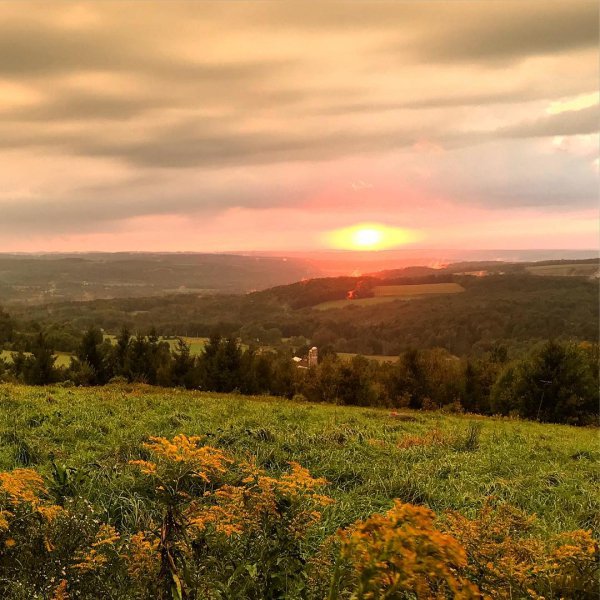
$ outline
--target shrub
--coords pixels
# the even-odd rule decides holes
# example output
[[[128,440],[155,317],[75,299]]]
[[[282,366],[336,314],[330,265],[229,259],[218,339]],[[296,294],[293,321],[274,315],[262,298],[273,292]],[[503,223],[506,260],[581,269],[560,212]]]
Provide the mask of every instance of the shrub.
[[[449,594],[456,599],[479,598],[477,587],[458,574],[458,569],[466,567],[466,552],[455,538],[442,532],[434,526],[435,515],[430,509],[404,504],[396,499],[393,508],[384,515],[377,514],[345,531],[340,531],[341,546],[340,559],[351,564],[350,580],[341,584],[333,578],[330,600],[340,598],[338,589],[349,589],[356,600],[374,599],[399,600],[413,593],[418,599],[443,598]],[[341,573],[338,566],[337,577]]]
[[[468,565],[463,568],[463,574],[478,584],[483,592],[493,598],[548,598],[596,598],[599,560],[598,545],[593,539],[590,531],[573,531],[545,540],[534,535],[535,516],[529,515],[510,505],[504,503],[495,508],[489,499],[473,520],[454,512],[447,514],[446,529],[467,549]]]

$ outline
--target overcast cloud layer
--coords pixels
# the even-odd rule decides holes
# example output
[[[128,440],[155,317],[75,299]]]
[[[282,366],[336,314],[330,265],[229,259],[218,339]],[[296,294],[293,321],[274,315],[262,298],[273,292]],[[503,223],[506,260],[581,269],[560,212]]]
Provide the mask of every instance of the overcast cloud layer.
[[[422,247],[596,247],[598,238],[598,8],[593,0],[480,1],[291,3],[261,2],[164,2],[0,3],[0,251],[77,250],[218,250],[301,249],[322,247],[327,231],[365,221],[417,230]]]

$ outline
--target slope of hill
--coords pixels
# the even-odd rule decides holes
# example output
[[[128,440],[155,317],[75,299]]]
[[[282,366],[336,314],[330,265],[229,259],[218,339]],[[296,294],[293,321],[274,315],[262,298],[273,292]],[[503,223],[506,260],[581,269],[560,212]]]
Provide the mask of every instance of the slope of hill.
[[[470,599],[480,590],[508,589],[513,599],[558,589],[563,597],[589,598],[597,580],[598,550],[590,531],[598,528],[597,445],[595,431],[506,420],[411,412],[395,413],[258,398],[186,392],[130,385],[83,389],[0,385],[0,514],[1,520],[0,595],[7,600],[77,597],[83,600],[102,598],[282,598],[311,600],[349,598],[363,584],[378,586],[378,571],[352,572],[353,561],[389,556],[389,547],[414,549],[415,560],[399,564],[405,579],[415,573],[429,586],[430,574],[458,572],[453,589],[467,589]],[[346,542],[358,530],[381,533],[386,546],[380,550],[377,535],[356,536],[357,547]],[[519,567],[504,573],[489,559],[490,553]]]
[[[598,456],[595,430],[491,418],[445,415],[434,412],[404,412],[401,419],[385,410],[302,403],[276,398],[215,394],[132,385],[91,388],[31,387],[0,384],[0,471],[27,465],[50,477],[53,461],[78,470],[82,478],[73,481],[72,495],[80,494],[113,515],[121,513],[129,526],[137,517],[117,490],[133,495],[126,461],[144,456],[143,441],[151,436],[200,435],[204,440],[241,458],[253,456],[259,466],[277,473],[285,470],[290,461],[298,461],[316,475],[329,479],[328,491],[337,501],[337,507],[329,513],[322,533],[333,533],[338,526],[363,518],[387,505],[394,498],[426,504],[438,511],[453,509],[468,512],[481,505],[492,490],[501,498],[537,515],[547,534],[592,525],[594,507],[600,508],[594,461]],[[443,432],[442,438],[409,447],[406,440],[436,430]],[[462,446],[475,424],[479,430],[475,448],[467,452]]]
[[[382,283],[379,279],[349,277],[314,279],[244,295],[219,295],[199,297],[189,294],[144,298],[131,298],[59,303],[28,307],[11,306],[10,311],[20,322],[23,329],[31,319],[59,331],[80,331],[92,325],[102,327],[106,332],[115,333],[125,324],[133,331],[147,331],[154,326],[162,335],[206,336],[215,331],[225,335],[243,335],[243,328],[270,332],[269,339],[303,336],[320,346],[330,345],[339,352],[385,355],[395,355],[411,347],[420,348],[443,347],[457,355],[478,354],[498,341],[519,352],[540,340],[553,338],[598,341],[598,314],[599,290],[596,282],[584,277],[537,276],[526,272],[481,277],[441,273],[423,278],[395,278],[384,282],[417,285],[446,282],[460,285],[465,291],[461,293],[425,296],[408,302],[400,298],[381,304],[361,306],[350,301],[341,301],[342,307],[321,311],[313,307],[323,302],[341,300],[361,282]]]
[[[300,259],[233,255],[229,254],[189,254],[185,253],[165,254],[139,253],[88,253],[84,254],[14,255],[0,254],[0,302],[29,304],[70,300],[91,300],[99,298],[119,298],[184,293],[212,294],[219,293],[242,293],[293,282],[303,278],[316,276],[319,272],[310,262]]]

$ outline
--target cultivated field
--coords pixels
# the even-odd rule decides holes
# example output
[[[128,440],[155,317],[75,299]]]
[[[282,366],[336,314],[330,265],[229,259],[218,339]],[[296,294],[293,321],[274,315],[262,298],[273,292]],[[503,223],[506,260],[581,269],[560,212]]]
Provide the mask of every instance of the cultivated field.
[[[529,266],[525,269],[532,274],[543,276],[571,276],[590,277],[597,276],[599,269],[597,264],[583,263],[566,263],[568,264],[545,265]]]
[[[190,351],[192,355],[199,355],[202,351],[208,340],[208,337],[200,337],[180,336],[184,341],[190,345]],[[174,337],[164,338],[166,337],[160,337],[160,341],[165,341],[169,343],[171,349],[175,349],[177,345],[177,339]],[[110,340],[114,344],[118,336],[114,334],[105,334],[104,338]]]
[[[456,283],[435,283],[431,284],[397,285],[376,286],[373,288],[374,296],[365,298],[358,298],[353,300],[343,299],[324,302],[313,307],[319,310],[325,310],[335,308],[342,308],[346,306],[368,306],[398,300],[411,300],[432,295],[452,294],[464,292],[465,290],[462,286]]]
[[[379,355],[362,355],[366,358],[370,360],[374,360],[380,363],[391,363],[399,361],[399,356]],[[338,353],[338,356],[343,360],[347,361],[351,361],[355,357],[359,355],[355,353]]]
[[[192,355],[199,355],[208,341],[208,337],[194,337],[182,336],[182,338],[190,347],[190,351]],[[161,338],[161,341],[167,341],[173,351],[177,347],[177,339],[173,338]]]
[[[375,286],[373,290],[376,297],[405,297],[426,295],[433,294],[441,294],[460,293],[466,291],[463,287],[457,283],[448,282],[450,283],[437,283],[409,285],[391,285]]]
[[[58,367],[68,367],[70,363],[71,353],[58,351],[53,354],[56,358],[55,365]],[[0,350],[0,358],[12,363],[12,356],[13,352],[8,350]],[[29,355],[29,352],[24,354]]]

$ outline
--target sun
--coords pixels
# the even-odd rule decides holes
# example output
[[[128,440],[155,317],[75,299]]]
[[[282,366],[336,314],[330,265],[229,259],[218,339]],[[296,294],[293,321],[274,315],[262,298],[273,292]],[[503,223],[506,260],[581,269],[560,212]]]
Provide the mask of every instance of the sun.
[[[383,235],[382,231],[377,229],[369,228],[365,228],[363,229],[359,229],[354,233],[353,240],[355,246],[359,247],[370,248],[378,245],[382,241]]]
[[[351,250],[360,250],[369,251],[386,249],[404,245],[414,241],[419,237],[416,232],[406,229],[397,227],[393,227],[375,223],[361,223],[353,226],[332,231],[327,234],[327,242],[332,248]]]

